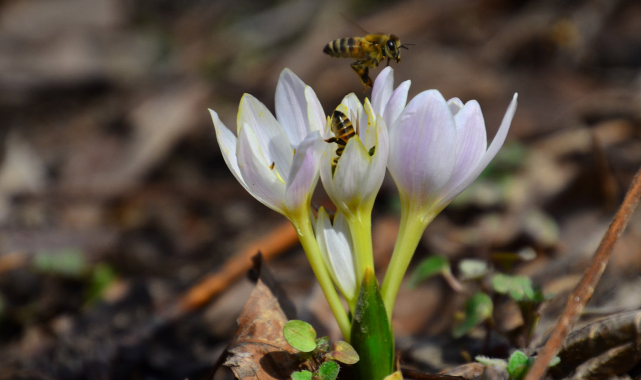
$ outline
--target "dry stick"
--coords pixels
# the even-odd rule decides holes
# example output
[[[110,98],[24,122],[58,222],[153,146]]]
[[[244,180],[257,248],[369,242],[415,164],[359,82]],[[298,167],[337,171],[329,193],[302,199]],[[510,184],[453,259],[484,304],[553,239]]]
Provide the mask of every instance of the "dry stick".
[[[641,168],[635,176],[622,204],[615,216],[599,247],[583,277],[575,290],[568,299],[566,306],[554,330],[524,380],[539,380],[544,376],[553,357],[558,353],[571,329],[579,317],[586,304],[591,297],[598,282],[605,269],[615,244],[622,234],[641,197]]]
[[[298,241],[297,233],[289,221],[286,221],[272,230],[268,235],[252,243],[231,259],[227,261],[221,269],[216,273],[210,275],[202,280],[188,291],[181,299],[179,303],[178,313],[190,312],[199,308],[205,304],[211,299],[227,288],[227,286],[246,273],[254,265],[251,259],[258,251],[262,252],[264,260],[268,260],[285,251],[295,245]]]

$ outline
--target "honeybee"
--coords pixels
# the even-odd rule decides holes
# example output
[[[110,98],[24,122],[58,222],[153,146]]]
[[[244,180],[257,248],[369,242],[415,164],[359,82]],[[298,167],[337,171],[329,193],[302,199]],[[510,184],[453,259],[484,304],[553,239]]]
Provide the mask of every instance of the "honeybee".
[[[336,143],[338,146],[336,150],[336,156],[332,161],[332,173],[333,173],[349,139],[353,137],[356,133],[356,132],[351,122],[343,112],[336,110],[332,113],[331,124],[331,129],[335,136],[324,141],[331,143]]]
[[[391,58],[400,63],[400,48],[409,49],[404,45],[402,45],[399,38],[393,34],[369,34],[364,37],[351,37],[338,39],[330,42],[324,47],[323,52],[333,57],[346,58],[354,58],[358,60],[350,65],[359,76],[365,87],[372,87],[372,81],[369,75],[369,68],[377,67],[382,60],[386,58],[388,66]]]

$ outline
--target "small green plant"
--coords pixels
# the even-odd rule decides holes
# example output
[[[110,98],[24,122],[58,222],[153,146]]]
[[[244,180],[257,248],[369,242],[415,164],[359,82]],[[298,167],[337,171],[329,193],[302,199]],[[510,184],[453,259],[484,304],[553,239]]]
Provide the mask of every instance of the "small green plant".
[[[487,366],[494,366],[501,367],[507,370],[510,380],[523,380],[534,362],[536,358],[534,357],[530,357],[518,350],[512,353],[508,360],[491,358],[483,356],[477,356],[475,360]],[[549,366],[550,367],[557,365],[560,361],[560,359],[557,355],[552,361]]]
[[[512,275],[496,271],[491,263],[477,259],[465,259],[460,261],[458,267],[458,277],[453,276],[449,261],[444,256],[436,255],[427,258],[419,264],[411,276],[410,285],[415,286],[431,277],[442,276],[455,291],[471,295],[468,298],[463,316],[453,328],[452,335],[457,338],[462,337],[476,327],[484,324],[489,327],[494,327],[493,318],[494,309],[493,300],[498,296],[504,296],[517,304],[525,324],[509,337],[520,336],[525,339],[513,339],[517,346],[524,346],[531,339],[539,319],[538,308],[547,299],[538,287],[533,285],[531,279],[525,276]],[[511,263],[515,261],[533,258],[531,254],[525,255],[517,253],[503,253],[495,258],[501,267],[507,262]]]
[[[310,380],[314,379],[327,380],[335,380],[338,375],[340,368],[338,362],[349,365],[359,362],[359,357],[357,353],[351,345],[343,341],[338,341],[330,344],[328,337],[316,338],[317,334],[313,327],[309,324],[303,321],[297,320],[292,320],[287,322],[283,328],[283,334],[287,342],[294,348],[301,352],[298,355],[303,362],[303,366],[308,368],[300,371],[293,372],[291,376],[293,380]]]

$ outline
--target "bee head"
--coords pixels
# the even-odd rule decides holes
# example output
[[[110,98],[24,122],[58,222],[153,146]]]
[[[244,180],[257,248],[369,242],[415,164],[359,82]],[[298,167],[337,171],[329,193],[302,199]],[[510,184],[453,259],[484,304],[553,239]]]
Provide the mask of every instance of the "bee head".
[[[399,38],[395,35],[391,34],[389,39],[385,42],[385,52],[387,57],[395,60],[400,63],[400,53],[401,43]]]

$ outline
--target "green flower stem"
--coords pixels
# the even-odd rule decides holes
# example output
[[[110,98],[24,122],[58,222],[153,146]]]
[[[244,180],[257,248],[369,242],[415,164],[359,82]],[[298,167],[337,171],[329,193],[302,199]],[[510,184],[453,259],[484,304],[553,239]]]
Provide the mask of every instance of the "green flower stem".
[[[355,254],[356,283],[359,289],[367,267],[374,269],[371,226],[371,219],[370,214],[363,218],[356,214],[352,218],[348,218],[348,223],[350,228]]]
[[[429,224],[440,211],[430,211],[429,213],[411,212],[407,210],[411,207],[403,207],[401,211],[401,221],[398,235],[391,260],[386,273],[381,289],[382,297],[384,301],[388,318],[391,322],[396,297],[400,288],[401,283],[417,247],[425,230]],[[401,199],[402,204],[407,204],[410,202],[405,202]]]
[[[298,236],[314,273],[328,302],[344,338],[348,343],[351,335],[351,326],[346,312],[335,288],[322,258],[312,227],[309,216],[298,218],[298,221],[291,220],[297,232]]]

